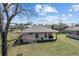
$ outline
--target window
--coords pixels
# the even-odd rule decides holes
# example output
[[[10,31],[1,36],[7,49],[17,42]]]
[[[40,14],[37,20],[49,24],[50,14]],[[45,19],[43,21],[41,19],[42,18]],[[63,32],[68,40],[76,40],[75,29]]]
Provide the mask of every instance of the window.
[[[45,33],[45,37],[47,37],[47,33]]]
[[[35,37],[38,38],[38,34],[36,33]]]
[[[77,31],[76,34],[79,35],[79,31]]]
[[[41,37],[41,40],[43,40],[43,37]]]

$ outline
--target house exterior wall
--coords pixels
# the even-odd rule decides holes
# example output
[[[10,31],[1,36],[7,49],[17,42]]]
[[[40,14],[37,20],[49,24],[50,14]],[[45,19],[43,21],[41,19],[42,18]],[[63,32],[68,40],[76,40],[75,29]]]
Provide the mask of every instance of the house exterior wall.
[[[74,39],[79,39],[79,35],[73,34],[66,34],[66,36]]]
[[[24,34],[22,38],[24,42],[29,41],[34,41],[35,40],[34,35],[35,34]]]
[[[34,34],[34,38],[37,40],[48,40],[49,38],[48,39],[49,35],[50,34],[46,33],[47,35],[47,37],[45,37],[45,33],[38,33],[38,38],[35,37],[37,35],[35,34]]]
[[[74,39],[79,39],[79,36],[78,31],[70,31],[68,32],[67,32],[66,36]]]
[[[23,35],[22,39],[25,41],[30,41],[28,40],[33,41],[36,40],[34,41],[41,40],[49,40],[49,34],[51,34],[51,33],[27,33]],[[36,34],[38,34],[38,38],[36,38]],[[45,38],[45,34],[48,36],[46,37]]]

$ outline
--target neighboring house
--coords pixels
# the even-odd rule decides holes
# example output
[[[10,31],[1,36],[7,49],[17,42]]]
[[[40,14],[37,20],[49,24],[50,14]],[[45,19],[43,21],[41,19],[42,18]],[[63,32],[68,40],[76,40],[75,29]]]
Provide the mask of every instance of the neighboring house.
[[[30,42],[34,41],[38,41],[51,40],[55,40],[53,39],[57,38],[57,36],[54,38],[52,35],[52,33],[55,33],[53,32],[57,33],[58,31],[57,30],[53,30],[49,28],[47,28],[43,26],[39,26],[35,25],[36,26],[31,26],[31,27],[23,30],[21,35],[20,38],[24,41],[22,42],[30,41]]]
[[[65,29],[67,35],[65,36],[70,37],[75,39],[79,39],[79,26],[73,26],[75,27],[70,27]]]

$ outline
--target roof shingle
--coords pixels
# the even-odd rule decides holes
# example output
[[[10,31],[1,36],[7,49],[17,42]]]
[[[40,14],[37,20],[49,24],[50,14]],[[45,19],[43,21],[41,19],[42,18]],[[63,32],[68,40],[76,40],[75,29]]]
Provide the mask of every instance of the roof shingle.
[[[57,30],[53,30],[49,28],[43,26],[39,26],[35,25],[36,26],[31,26],[31,27],[23,30],[22,33],[33,33],[46,32],[59,32]]]

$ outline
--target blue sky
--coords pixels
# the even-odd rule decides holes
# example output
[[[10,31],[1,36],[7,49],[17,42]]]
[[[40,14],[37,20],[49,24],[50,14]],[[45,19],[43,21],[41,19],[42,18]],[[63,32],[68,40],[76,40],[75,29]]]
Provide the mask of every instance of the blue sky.
[[[20,17],[16,16],[12,22],[17,23],[22,23],[33,22],[35,24],[50,24],[59,23],[61,21],[64,23],[68,24],[75,23],[79,23],[79,4],[77,3],[32,3],[28,5],[29,4],[25,3],[23,4],[22,2],[21,6],[26,9],[28,9],[32,12],[30,13],[35,13],[36,16],[31,16],[29,20],[26,15],[22,17]]]

